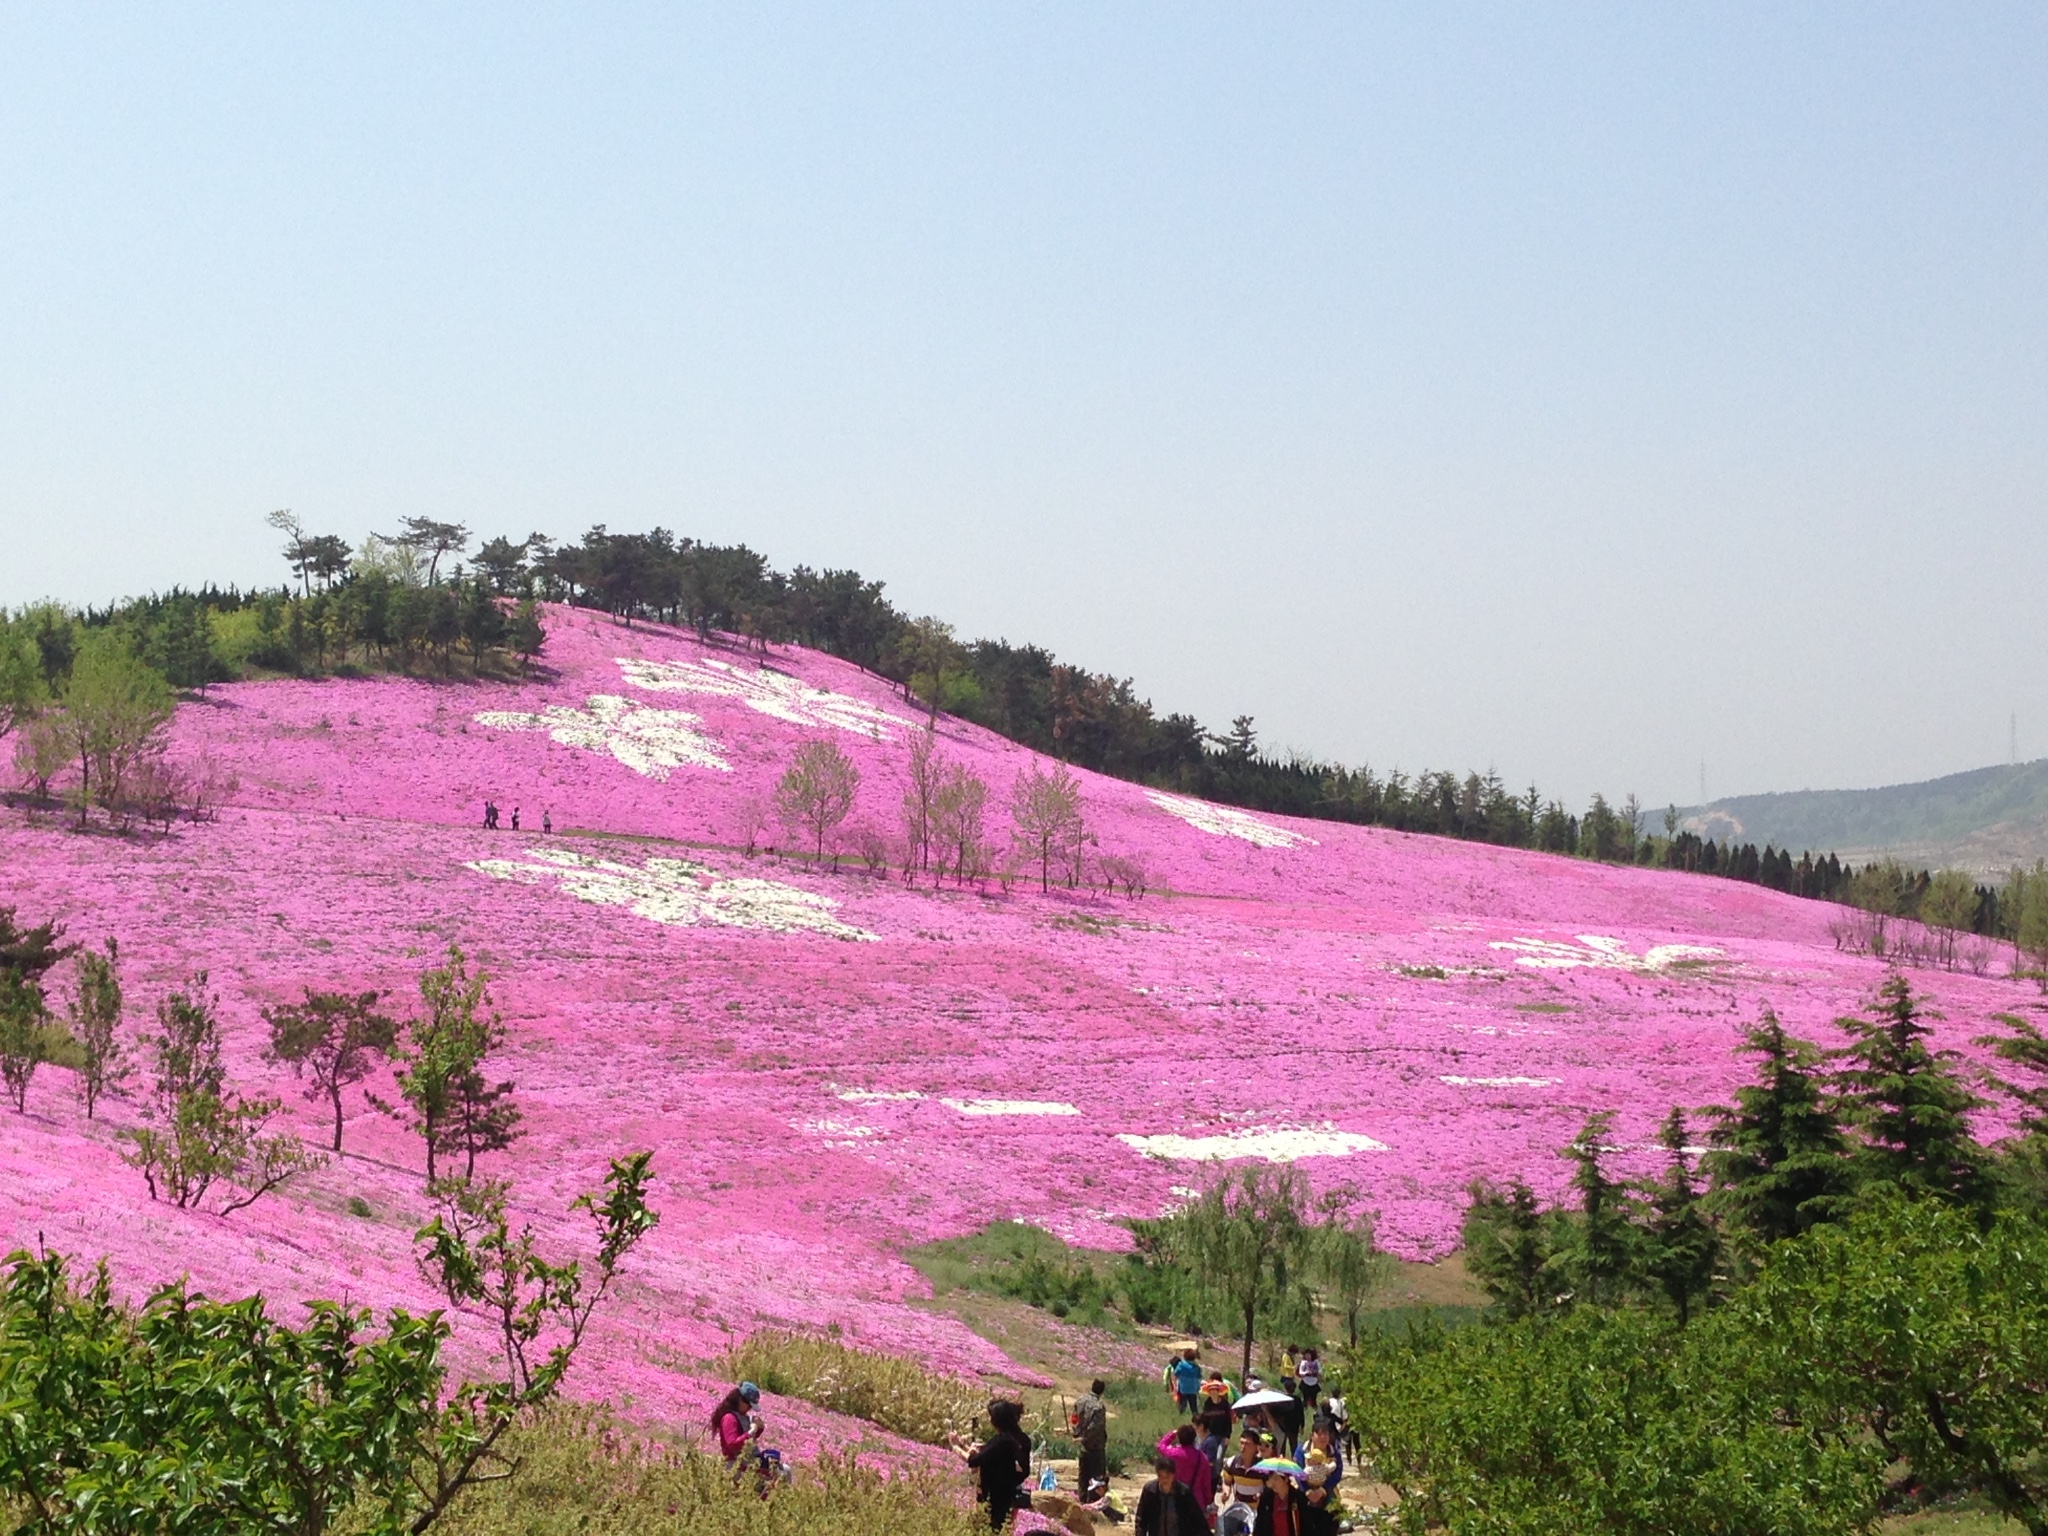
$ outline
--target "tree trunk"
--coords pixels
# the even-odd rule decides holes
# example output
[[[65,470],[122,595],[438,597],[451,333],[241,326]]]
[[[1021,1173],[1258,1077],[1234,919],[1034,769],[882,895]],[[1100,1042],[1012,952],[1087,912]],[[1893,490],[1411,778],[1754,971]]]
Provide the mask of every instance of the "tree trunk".
[[[342,1151],[343,1129],[343,1111],[341,1085],[337,1080],[331,1087],[331,1098],[334,1115],[333,1149],[337,1154]]]
[[[1254,1341],[1255,1303],[1247,1303],[1244,1309],[1245,1326],[1244,1330],[1240,1384],[1248,1380],[1251,1374],[1252,1353]]]

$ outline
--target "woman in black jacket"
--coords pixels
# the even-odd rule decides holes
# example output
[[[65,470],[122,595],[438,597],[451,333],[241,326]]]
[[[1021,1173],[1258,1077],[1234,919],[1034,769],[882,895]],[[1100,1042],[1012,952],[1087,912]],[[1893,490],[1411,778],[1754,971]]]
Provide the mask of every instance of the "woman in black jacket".
[[[987,1405],[992,1434],[979,1446],[970,1448],[963,1443],[955,1443],[969,1467],[979,1472],[978,1501],[987,1504],[991,1529],[1000,1532],[1005,1528],[1017,1508],[1028,1496],[1022,1488],[1030,1474],[1031,1442],[1021,1427],[1021,1404],[998,1398]]]
[[[1155,1480],[1146,1484],[1141,1491],[1136,1511],[1133,1536],[1209,1536],[1207,1515],[1186,1483],[1180,1481],[1174,1460],[1162,1453],[1155,1458]]]

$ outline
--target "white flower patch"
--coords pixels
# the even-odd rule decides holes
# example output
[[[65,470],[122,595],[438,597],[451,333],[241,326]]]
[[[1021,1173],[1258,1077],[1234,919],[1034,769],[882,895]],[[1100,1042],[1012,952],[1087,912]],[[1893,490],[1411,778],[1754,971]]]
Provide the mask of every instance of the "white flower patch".
[[[670,663],[633,658],[615,658],[627,685],[650,691],[685,692],[737,699],[757,712],[799,727],[843,729],[882,743],[892,739],[894,728],[911,726],[912,722],[854,698],[809,686],[792,676],[764,669],[745,669],[713,659]]]
[[[1206,833],[1236,838],[1260,847],[1280,849],[1315,844],[1315,840],[1297,832],[1272,825],[1242,811],[1197,799],[1149,789],[1146,795],[1156,806]]]
[[[1144,1156],[1164,1160],[1203,1162],[1256,1158],[1278,1164],[1313,1157],[1338,1156],[1389,1150],[1385,1144],[1362,1134],[1335,1130],[1326,1126],[1319,1129],[1276,1129],[1246,1130],[1207,1136],[1121,1134],[1118,1139]]]
[[[558,744],[610,755],[637,773],[665,782],[672,768],[687,766],[730,772],[719,743],[696,730],[701,718],[685,711],[653,709],[621,696],[589,695],[584,710],[552,705],[539,712],[486,712],[475,715],[475,722],[496,729],[545,732]]]
[[[843,1089],[834,1088],[835,1096],[844,1102],[859,1103],[919,1101],[925,1096],[916,1090],[897,1091],[852,1088]]]
[[[1551,1086],[1560,1080],[1552,1078],[1519,1076],[1477,1077],[1447,1075],[1439,1077],[1441,1082],[1455,1086],[1486,1087],[1513,1087],[1517,1086],[1538,1087]]]
[[[701,923],[774,932],[809,932],[849,940],[874,940],[877,935],[844,923],[831,915],[838,904],[830,898],[762,879],[723,879],[712,868],[687,860],[657,857],[638,867],[563,849],[539,848],[526,850],[526,862],[487,858],[465,866],[489,877],[533,885],[556,881],[559,889],[585,902],[623,907],[645,920],[679,927]]]
[[[1529,938],[1491,942],[1489,948],[1517,952],[1514,964],[1537,969],[1613,969],[1645,974],[1666,970],[1681,960],[1723,958],[1724,951],[1713,947],[1679,944],[1653,946],[1640,956],[1631,952],[1622,940],[1599,935],[1578,935],[1576,944]]]
[[[964,1116],[975,1117],[1006,1116],[1076,1116],[1081,1113],[1077,1107],[1067,1103],[1044,1101],[991,1099],[947,1099],[940,1100],[948,1108]]]

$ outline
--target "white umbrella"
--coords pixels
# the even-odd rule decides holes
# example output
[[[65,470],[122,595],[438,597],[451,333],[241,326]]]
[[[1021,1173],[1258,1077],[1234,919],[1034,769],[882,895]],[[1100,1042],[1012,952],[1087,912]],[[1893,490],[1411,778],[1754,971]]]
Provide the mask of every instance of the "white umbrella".
[[[1293,1397],[1289,1394],[1271,1389],[1267,1389],[1247,1394],[1232,1404],[1233,1411],[1293,1402]]]

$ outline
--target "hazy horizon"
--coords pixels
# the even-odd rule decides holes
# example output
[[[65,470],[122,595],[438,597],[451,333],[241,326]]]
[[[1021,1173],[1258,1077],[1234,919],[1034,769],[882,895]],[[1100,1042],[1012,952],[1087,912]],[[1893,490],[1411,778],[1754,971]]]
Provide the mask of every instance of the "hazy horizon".
[[[981,635],[1033,640],[1218,728],[1248,711],[1267,745],[1386,767],[1494,768],[1578,805],[1594,790],[1664,806],[1738,794],[1899,784],[2006,761],[2048,752],[2043,485],[2048,485],[2047,12],[2025,7],[1772,10],[1305,8],[1276,13],[787,9],[697,18],[626,6],[598,12],[14,13],[0,20],[0,470],[0,601],[94,603],[175,584],[281,582],[273,507],[355,542],[412,514],[465,521],[481,535],[653,527],[881,578],[898,605]]]

